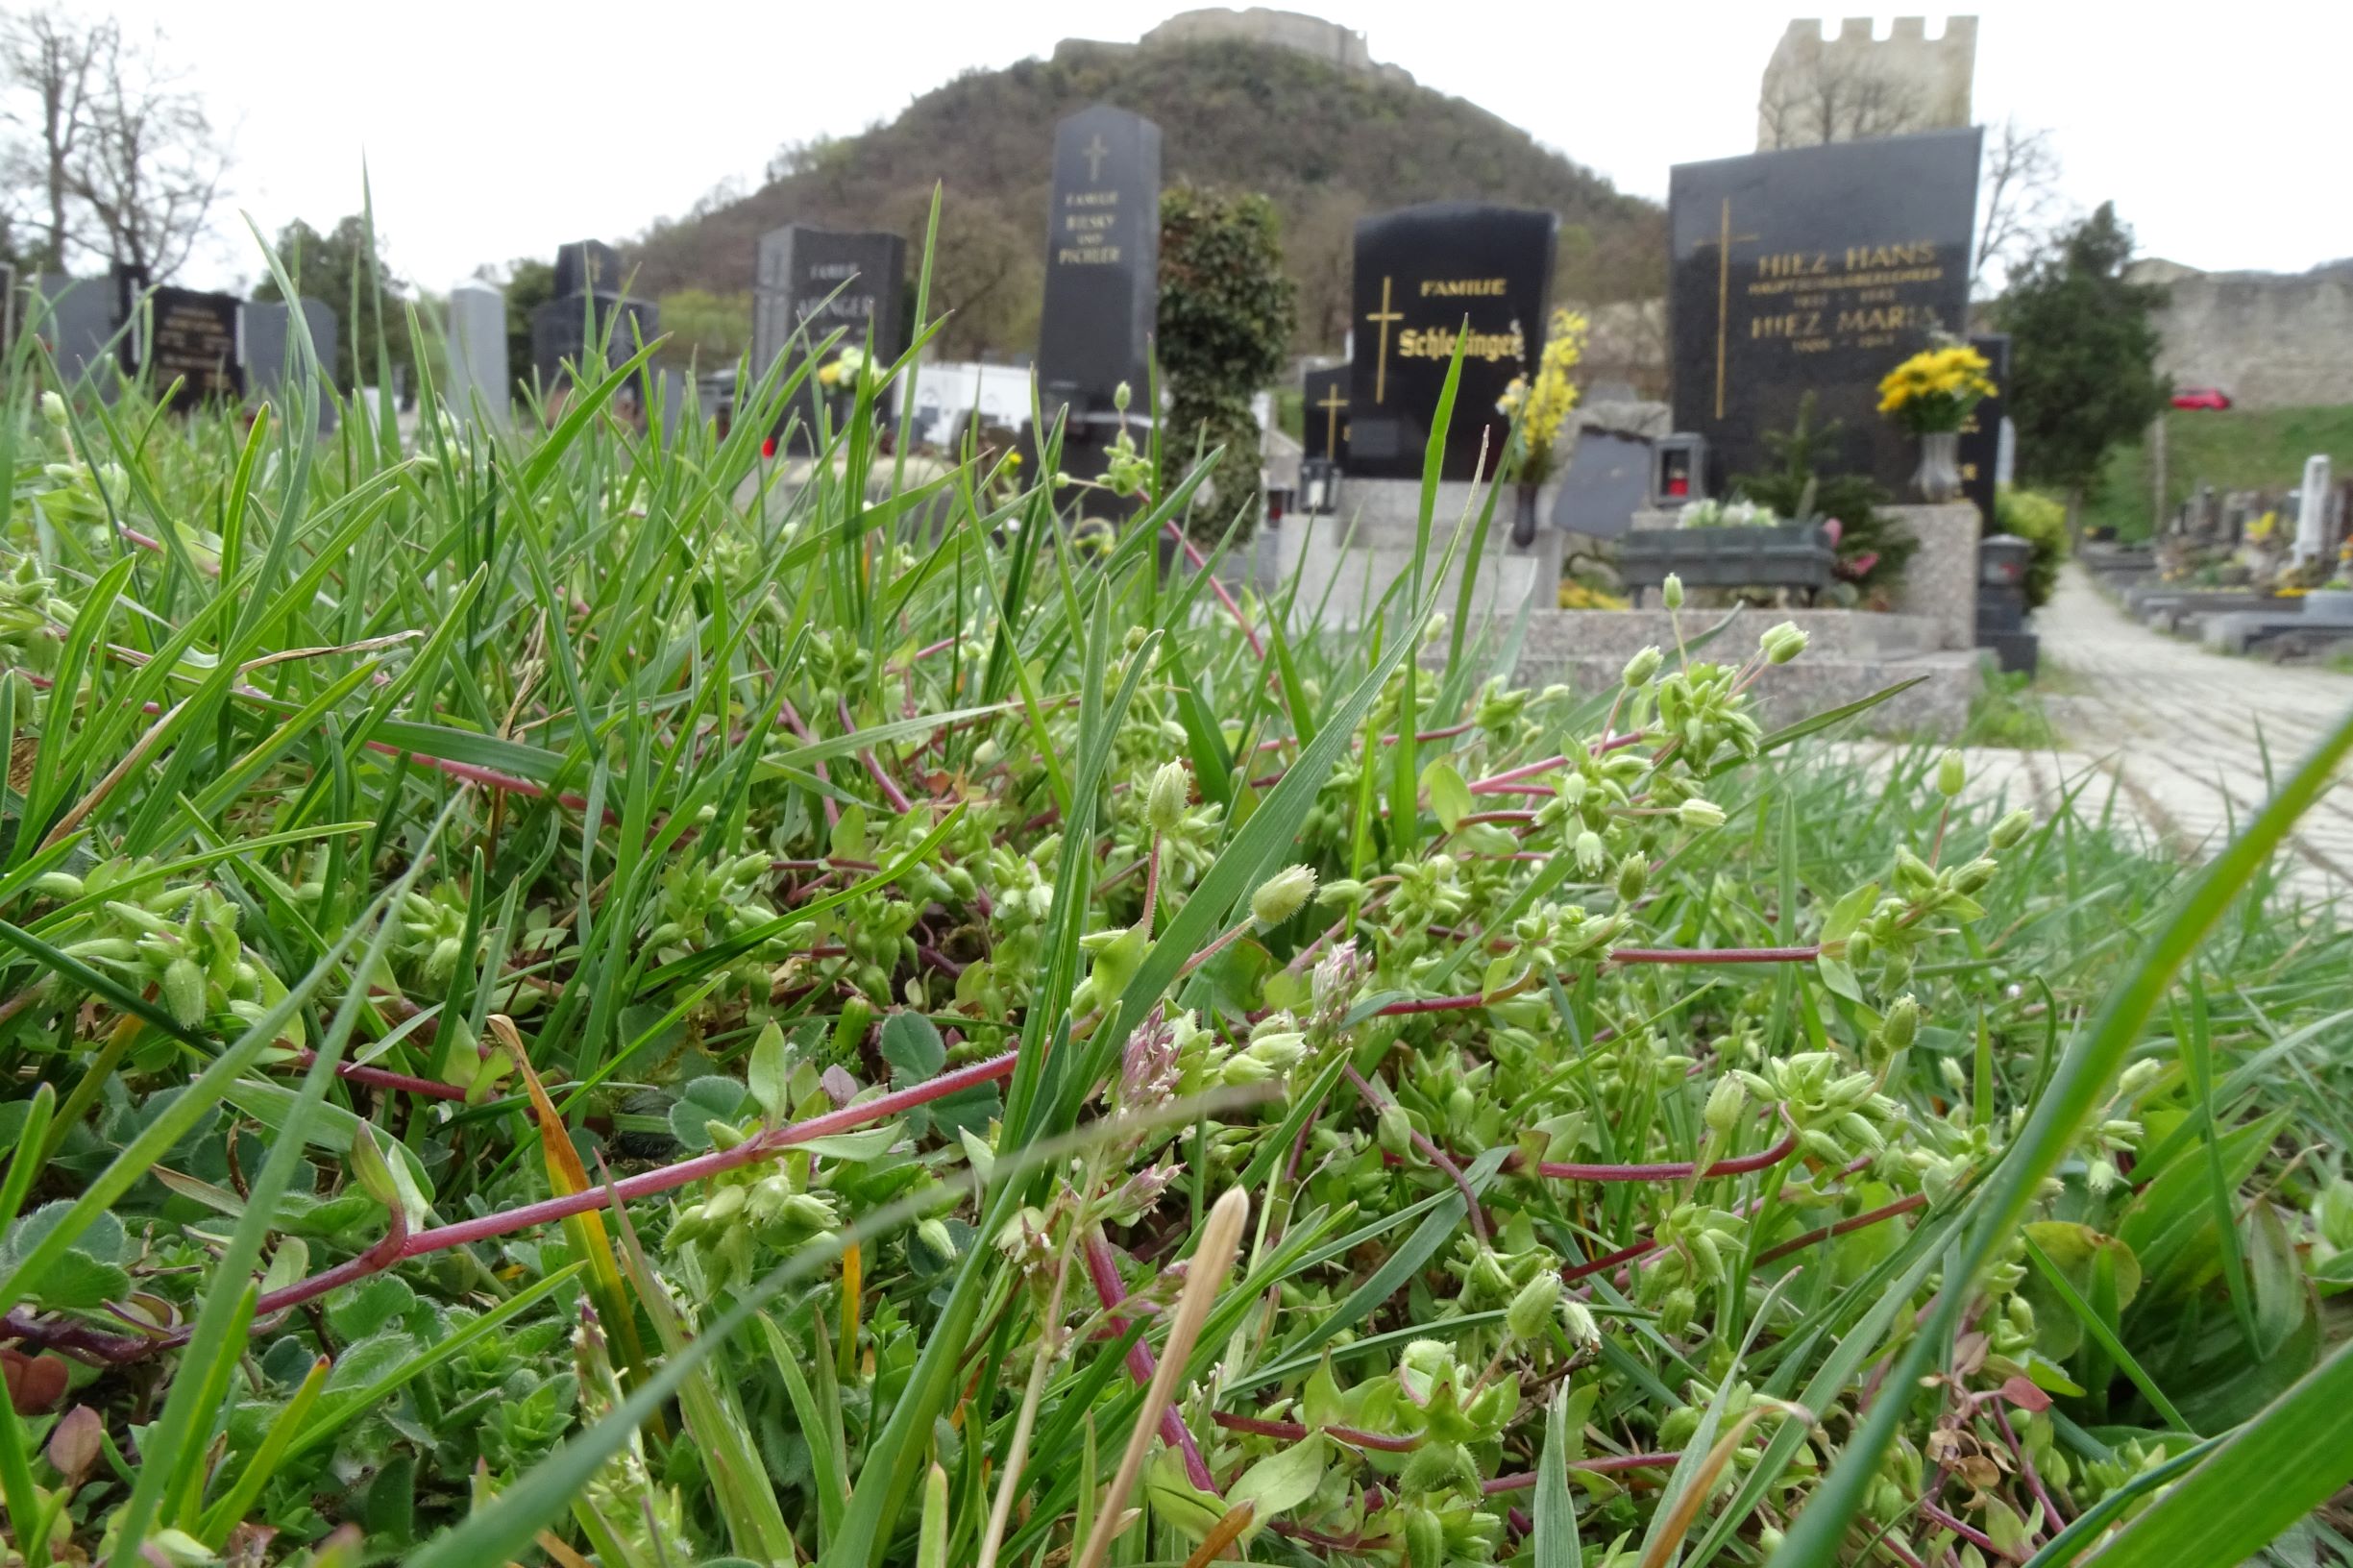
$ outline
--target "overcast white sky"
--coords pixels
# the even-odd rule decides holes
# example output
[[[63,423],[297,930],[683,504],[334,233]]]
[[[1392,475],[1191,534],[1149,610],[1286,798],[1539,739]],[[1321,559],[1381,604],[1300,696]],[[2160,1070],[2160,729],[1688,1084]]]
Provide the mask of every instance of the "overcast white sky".
[[[578,0],[560,8],[488,0],[408,0],[393,8],[300,0],[67,0],[71,7],[167,30],[173,50],[235,132],[234,204],[269,233],[295,215],[324,227],[357,207],[364,156],[392,265],[428,288],[576,236],[625,237],[728,178],[751,181],[779,143],[861,130],[964,69],[1045,55],[1066,35],[1130,40],[1185,4],[772,0],[673,5]],[[1985,0],[1977,59],[1976,116],[1991,123],[2010,113],[2054,131],[2069,197],[2085,208],[2113,197],[2147,252],[2199,267],[2296,270],[2353,252],[2346,173],[2353,134],[2341,77],[2353,53],[2353,4],[2273,0]],[[1671,163],[1751,151],[1760,71],[1793,12],[1787,0],[1451,5],[1419,0],[1297,0],[1297,5],[1366,33],[1374,58],[1403,64],[1428,86],[1473,100],[1634,192],[1664,199]],[[223,242],[187,282],[234,285],[258,273],[233,209]]]

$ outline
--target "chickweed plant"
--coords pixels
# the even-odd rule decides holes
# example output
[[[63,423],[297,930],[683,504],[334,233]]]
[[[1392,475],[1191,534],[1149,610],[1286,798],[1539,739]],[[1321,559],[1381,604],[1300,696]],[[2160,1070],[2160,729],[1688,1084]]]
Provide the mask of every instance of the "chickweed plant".
[[[1155,451],[1122,527],[1077,527],[1097,491],[975,454],[875,491],[877,374],[797,490],[759,453],[805,371],[755,375],[729,436],[680,409],[618,412],[651,346],[617,345],[509,433],[425,394],[414,438],[355,407],[323,441],[307,345],[283,403],[252,419],[165,413],[164,387],[61,388],[26,333],[10,363],[0,438],[14,487],[0,549],[0,1110],[11,1151],[0,1183],[0,1506],[22,1563],[792,1565],[1384,1564],[2236,1563],[2286,1533],[2307,1562],[2345,1547],[2324,1504],[2353,1470],[2353,1373],[2334,1295],[2353,1282],[2346,934],[2272,884],[2268,860],[2353,743],[2341,728],[2202,870],[2145,856],[2086,795],[2043,811],[1970,800],[1959,756],[1920,751],[1870,776],[1814,754],[1834,715],[1768,733],[1749,694],[1802,636],[1728,649],[1694,616],[1597,695],[1512,685],[1513,627],[1471,625],[1438,587],[1492,519],[1433,517],[1439,414],[1417,556],[1368,625],[1330,631],[1311,604],[1231,592],[1181,542],[1205,467],[1164,490]]]

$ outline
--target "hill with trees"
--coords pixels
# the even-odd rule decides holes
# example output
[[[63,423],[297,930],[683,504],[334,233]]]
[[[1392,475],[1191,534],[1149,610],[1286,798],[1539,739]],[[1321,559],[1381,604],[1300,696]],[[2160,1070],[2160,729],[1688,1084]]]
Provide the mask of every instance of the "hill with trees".
[[[1664,212],[1477,106],[1426,87],[1357,72],[1285,49],[1228,39],[1131,48],[1066,44],[1054,58],[968,73],[914,101],[896,119],[861,134],[790,148],[772,164],[768,184],[742,198],[709,201],[685,218],[657,223],[630,248],[639,293],[658,297],[692,288],[725,297],[750,289],[758,235],[788,222],[896,230],[919,247],[935,180],[944,187],[934,302],[954,312],[941,347],[947,355],[1026,351],[1035,345],[1054,125],[1066,114],[1101,101],[1151,117],[1164,131],[1164,180],[1265,192],[1279,210],[1287,269],[1298,285],[1297,349],[1336,351],[1347,325],[1351,233],[1363,214],[1434,199],[1480,199],[1553,208],[1562,219],[1556,294],[1585,305],[1658,297],[1664,284]]]

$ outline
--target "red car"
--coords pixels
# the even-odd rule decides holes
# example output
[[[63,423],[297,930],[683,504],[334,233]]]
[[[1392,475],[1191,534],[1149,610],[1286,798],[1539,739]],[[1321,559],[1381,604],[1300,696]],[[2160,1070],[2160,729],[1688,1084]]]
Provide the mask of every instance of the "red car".
[[[2233,406],[2232,399],[2221,389],[2210,387],[2182,388],[2174,394],[2171,400],[2171,406],[2181,409],[2203,409],[2223,410]]]

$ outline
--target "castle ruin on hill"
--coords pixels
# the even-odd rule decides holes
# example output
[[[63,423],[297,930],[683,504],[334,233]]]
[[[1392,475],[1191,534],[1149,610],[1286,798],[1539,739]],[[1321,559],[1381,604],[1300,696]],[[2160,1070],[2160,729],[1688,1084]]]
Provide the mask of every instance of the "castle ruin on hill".
[[[1896,17],[1889,37],[1877,38],[1870,17],[1844,19],[1835,37],[1825,38],[1818,19],[1792,20],[1766,68],[1758,104],[1758,152],[1962,127],[1971,124],[1977,17],[1949,16],[1939,37],[1929,38],[1924,16]]]

